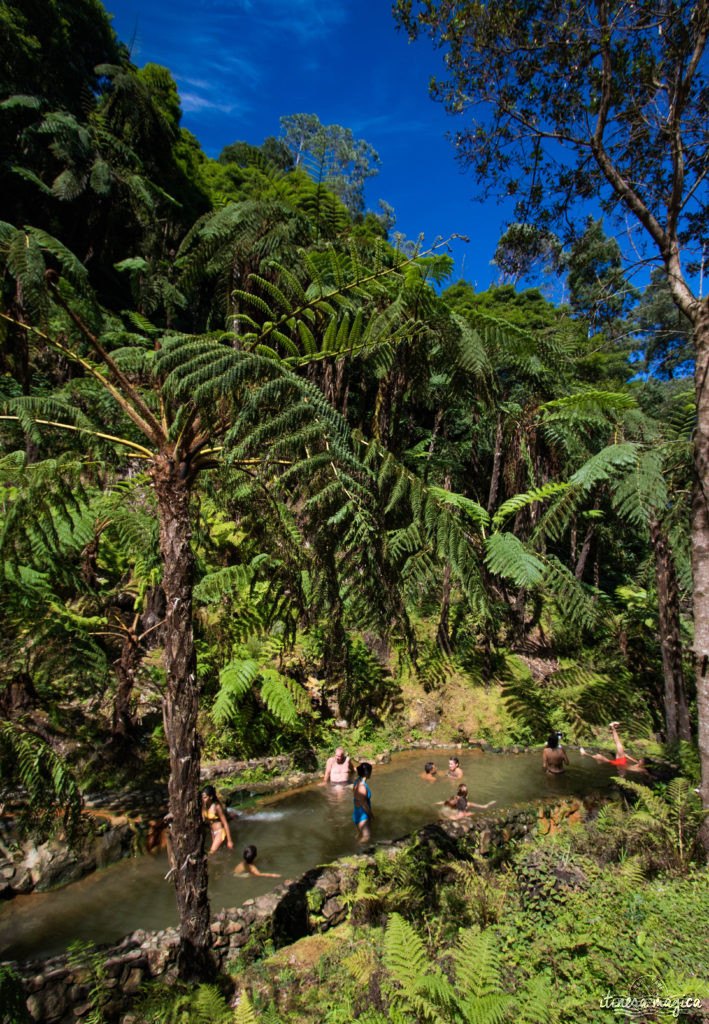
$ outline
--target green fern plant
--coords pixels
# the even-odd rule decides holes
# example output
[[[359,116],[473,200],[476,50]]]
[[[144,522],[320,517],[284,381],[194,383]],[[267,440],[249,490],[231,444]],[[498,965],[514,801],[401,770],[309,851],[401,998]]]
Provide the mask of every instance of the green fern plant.
[[[181,986],[169,987],[159,983],[151,986],[140,998],[135,1008],[138,1024],[232,1024],[236,1018],[227,1000],[215,985],[202,984],[186,990]],[[257,1019],[248,1005],[251,1016],[244,1016],[244,1024],[257,1024]]]
[[[709,813],[701,807],[701,802],[688,780],[677,776],[669,782],[663,791],[657,792],[637,782],[627,779],[617,779],[620,784],[636,796],[637,802],[628,820],[628,826],[640,845],[644,841],[656,849],[657,855],[671,867],[680,872],[686,871],[699,852],[699,831]]]
[[[532,1023],[559,1019],[548,978],[535,978],[513,996],[505,991],[502,978],[501,958],[491,930],[481,931],[476,928],[462,930],[450,955],[453,967],[453,979],[449,978],[431,957],[414,929],[395,913],[387,925],[384,942],[384,965],[391,979],[392,1019],[403,1021],[429,1021],[433,1024],[493,1024],[512,1019]]]

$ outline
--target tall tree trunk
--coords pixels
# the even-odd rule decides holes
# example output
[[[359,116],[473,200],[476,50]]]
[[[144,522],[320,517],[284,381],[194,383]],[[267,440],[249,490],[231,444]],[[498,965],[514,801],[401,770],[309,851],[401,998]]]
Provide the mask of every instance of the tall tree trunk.
[[[431,460],[435,447],[437,437],[443,418],[444,413],[442,409],[438,409],[435,415],[433,428],[428,450],[427,457],[424,469],[424,484],[428,481]],[[449,482],[446,489],[450,489],[450,474],[447,478]]]
[[[709,304],[705,300],[692,311],[695,336],[695,388],[697,411],[697,420],[694,438],[694,457],[695,477],[692,495],[691,548],[693,582],[694,645],[697,699],[698,739],[701,767],[701,788],[703,807],[709,810],[709,388],[707,382],[709,371]],[[709,825],[705,823],[703,838],[705,849],[709,855]]]
[[[197,730],[198,694],[192,615],[194,557],[191,546],[190,496],[192,479],[185,466],[178,467],[170,457],[162,454],[156,458],[152,471],[158,507],[160,548],[163,564],[163,587],[166,603],[164,642],[164,661],[166,673],[166,693],[163,705],[163,716],[170,757],[169,802],[170,818],[169,835],[176,866],[174,877],[180,924],[179,974],[186,979],[208,979],[214,975],[215,967],[210,952],[210,911],[207,890],[207,859],[204,849],[200,794],[200,754]]]
[[[649,524],[651,541],[655,556],[655,570],[658,598],[660,643],[663,663],[665,720],[667,742],[673,742],[679,739],[691,741],[691,734],[683,673],[677,577],[669,540],[657,519],[652,519]]]

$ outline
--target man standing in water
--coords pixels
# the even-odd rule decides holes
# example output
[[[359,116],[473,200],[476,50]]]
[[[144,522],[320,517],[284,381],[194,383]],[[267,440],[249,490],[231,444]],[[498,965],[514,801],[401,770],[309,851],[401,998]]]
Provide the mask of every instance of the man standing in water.
[[[346,754],[343,748],[338,747],[335,752],[334,756],[329,758],[326,763],[324,778],[324,784],[330,783],[340,785],[349,783],[350,779],[350,775],[354,768],[353,760],[350,756]]]

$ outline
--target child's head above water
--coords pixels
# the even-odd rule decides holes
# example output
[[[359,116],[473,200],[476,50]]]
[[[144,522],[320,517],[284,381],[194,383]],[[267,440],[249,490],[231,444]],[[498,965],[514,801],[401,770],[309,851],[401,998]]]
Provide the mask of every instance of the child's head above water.
[[[247,864],[251,864],[255,861],[257,854],[257,849],[254,845],[249,845],[244,849],[243,854],[243,859]]]

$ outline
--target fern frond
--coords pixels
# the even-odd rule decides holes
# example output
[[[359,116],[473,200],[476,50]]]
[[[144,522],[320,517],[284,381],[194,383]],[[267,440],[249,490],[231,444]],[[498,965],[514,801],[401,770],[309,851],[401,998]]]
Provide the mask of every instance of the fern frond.
[[[484,541],[485,553],[485,562],[491,572],[504,578],[512,579],[517,586],[531,588],[541,583],[544,575],[544,565],[538,558],[528,551],[517,537],[510,533],[494,533]]]
[[[248,994],[245,989],[241,994],[233,1018],[233,1024],[259,1024],[258,1018],[252,1005],[249,998]]]
[[[550,497],[567,489],[569,485],[563,482],[549,482],[541,487],[533,489],[528,492],[515,495],[499,506],[492,518],[493,527],[499,526],[511,515],[515,514],[525,507],[539,501],[545,501]]]

